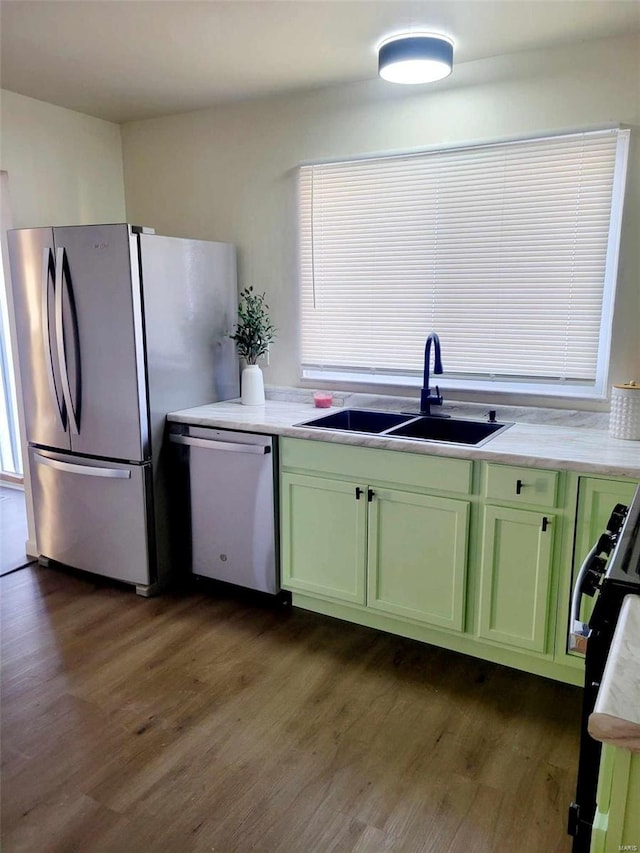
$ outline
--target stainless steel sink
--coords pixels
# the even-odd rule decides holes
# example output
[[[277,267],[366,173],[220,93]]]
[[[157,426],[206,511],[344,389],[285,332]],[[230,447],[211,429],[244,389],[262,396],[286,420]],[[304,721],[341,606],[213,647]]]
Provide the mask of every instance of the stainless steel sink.
[[[472,445],[481,444],[513,425],[508,423],[430,416],[408,416],[407,414],[355,409],[346,409],[331,414],[315,418],[296,425],[333,431],[345,431],[379,435],[384,437]]]

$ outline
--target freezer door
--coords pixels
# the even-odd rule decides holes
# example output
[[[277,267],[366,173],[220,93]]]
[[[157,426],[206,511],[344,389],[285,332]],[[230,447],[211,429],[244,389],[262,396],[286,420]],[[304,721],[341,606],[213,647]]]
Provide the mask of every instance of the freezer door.
[[[150,552],[147,522],[152,516],[148,509],[150,498],[150,464],[140,466],[109,463],[30,447],[29,452],[38,547],[40,555],[72,567],[130,583],[147,585],[156,579],[150,577]]]
[[[149,458],[148,422],[137,240],[127,225],[98,225],[54,228],[56,274],[62,296],[56,320],[61,322],[63,341],[57,341],[64,390],[68,388],[70,416],[71,448],[73,452],[107,458],[140,461]]]
[[[58,358],[58,349],[55,325],[56,293],[54,242],[52,228],[9,231],[8,236],[12,289],[15,313],[20,374],[25,416],[27,441],[63,449],[70,449],[70,439],[67,427],[67,413]]]

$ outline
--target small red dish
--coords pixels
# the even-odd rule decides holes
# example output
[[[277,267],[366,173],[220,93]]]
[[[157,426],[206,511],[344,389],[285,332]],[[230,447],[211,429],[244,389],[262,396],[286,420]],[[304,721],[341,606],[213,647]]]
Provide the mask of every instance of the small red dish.
[[[315,407],[320,408],[327,408],[332,405],[333,395],[331,392],[321,391],[319,392],[314,392],[313,398]]]

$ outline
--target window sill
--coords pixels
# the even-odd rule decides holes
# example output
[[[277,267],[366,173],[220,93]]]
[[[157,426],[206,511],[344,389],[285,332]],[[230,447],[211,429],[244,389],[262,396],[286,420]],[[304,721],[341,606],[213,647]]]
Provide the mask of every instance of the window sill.
[[[606,391],[594,385],[582,385],[565,383],[523,382],[483,379],[454,379],[432,375],[430,379],[431,387],[438,386],[444,397],[453,396],[457,399],[473,399],[481,396],[483,401],[488,401],[495,396],[505,403],[510,402],[517,404],[516,397],[528,401],[532,398],[538,399],[548,399],[556,404],[564,399],[572,404],[582,401],[591,405],[607,403],[608,398]],[[365,372],[328,370],[316,368],[302,368],[300,376],[303,384],[309,387],[314,383],[328,383],[346,390],[379,390],[384,387],[384,393],[392,393],[406,391],[414,391],[422,387],[422,377]]]

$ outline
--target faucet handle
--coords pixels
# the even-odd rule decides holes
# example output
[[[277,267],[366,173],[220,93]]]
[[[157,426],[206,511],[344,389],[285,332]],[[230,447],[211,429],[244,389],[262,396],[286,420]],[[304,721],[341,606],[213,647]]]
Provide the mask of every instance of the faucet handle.
[[[435,397],[436,398],[432,400],[433,404],[438,405],[442,405],[443,403],[443,396],[440,394],[440,390],[438,385],[436,385],[435,388],[436,393]]]

